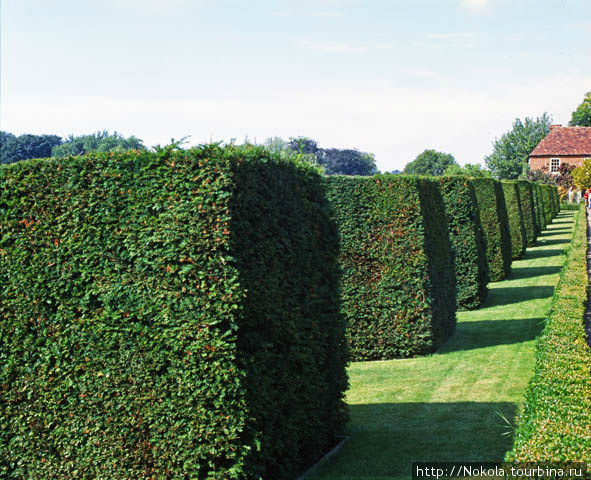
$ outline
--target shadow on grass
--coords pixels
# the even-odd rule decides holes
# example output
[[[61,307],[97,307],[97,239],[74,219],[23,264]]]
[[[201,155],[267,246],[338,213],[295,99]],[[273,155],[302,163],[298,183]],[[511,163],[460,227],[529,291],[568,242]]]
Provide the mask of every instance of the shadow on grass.
[[[554,287],[550,286],[527,286],[525,287],[513,287],[493,288],[489,290],[488,296],[483,306],[484,308],[500,306],[511,304],[515,304],[532,300],[551,298],[554,292]]]
[[[538,239],[537,247],[538,246],[554,245],[561,244],[566,245],[570,242],[564,239],[551,239],[547,237],[546,238]]]
[[[565,254],[563,249],[547,249],[543,250],[541,249],[537,249],[539,250],[527,251],[526,254],[523,258],[523,260],[533,259],[538,258],[543,258],[557,256]],[[564,242],[567,243],[569,242]]]
[[[560,273],[562,267],[558,266],[542,266],[538,267],[522,267],[512,268],[511,273],[509,277],[510,280],[517,279],[522,279],[529,278],[537,276],[541,276]]]
[[[552,236],[559,235],[563,235],[568,232],[572,231],[572,228],[553,228],[555,229],[548,230],[538,236],[537,238]],[[569,240],[564,240],[567,241]]]
[[[476,402],[418,403],[389,403],[350,405],[351,421],[349,425],[349,438],[340,451],[328,459],[306,478],[359,479],[410,477],[412,461],[502,461],[506,451],[512,447],[512,431],[504,418],[512,423],[516,413],[516,405],[509,402]]]
[[[469,350],[494,346],[515,344],[533,340],[537,337],[542,330],[544,325],[544,318],[538,317],[536,318],[501,320],[467,321],[458,322],[455,333],[439,349],[437,354],[444,354],[459,351]]]

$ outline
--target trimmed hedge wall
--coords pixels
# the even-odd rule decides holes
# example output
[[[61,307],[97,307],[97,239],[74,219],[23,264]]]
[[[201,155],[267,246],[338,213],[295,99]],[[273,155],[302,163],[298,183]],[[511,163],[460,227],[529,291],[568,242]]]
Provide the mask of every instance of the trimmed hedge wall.
[[[452,254],[443,202],[437,181],[422,177],[394,175],[377,175],[372,177],[355,177],[333,176],[326,178],[327,194],[334,208],[340,236],[342,276],[341,293],[341,307],[348,322],[348,338],[351,358],[355,360],[369,360],[416,356],[435,351],[454,331],[456,323],[456,286]]]
[[[479,209],[481,224],[485,235],[490,281],[502,281],[510,273],[512,252],[508,218],[502,187],[499,181],[489,178],[472,178]]]
[[[550,313],[544,330],[537,341],[536,367],[526,393],[524,409],[520,417],[514,440],[514,448],[507,456],[507,460],[521,462],[580,461],[591,467],[591,417],[589,413],[591,406],[591,378],[589,371],[591,364],[591,350],[588,346],[583,321],[585,306],[583,301],[587,296],[586,251],[586,223],[584,207],[576,213],[577,222],[572,243],[554,296]]]
[[[522,258],[527,247],[527,243],[524,223],[524,217],[522,209],[522,203],[517,184],[513,181],[501,181],[508,217],[511,241],[512,259],[518,259]]]
[[[338,239],[319,174],[312,167],[274,158],[260,148],[206,147],[185,151],[134,152],[20,162],[0,168],[0,477],[34,480],[53,478],[106,479],[192,479],[294,478],[304,465],[323,453],[345,421],[343,397],[346,388],[344,324],[338,310]]]
[[[486,298],[488,291],[488,267],[484,235],[480,221],[478,206],[471,180],[466,177],[453,176],[439,178],[440,187],[444,202],[449,230],[451,246],[454,253],[457,290],[457,299],[458,307],[464,309],[471,309],[478,308]]]
[[[532,183],[526,180],[518,180],[516,183],[519,190],[519,196],[521,202],[526,240],[526,246],[534,246],[535,244],[538,233],[538,227],[537,223],[533,196]]]
[[[536,182],[532,183],[534,193],[535,205],[538,220],[539,230],[540,235],[545,229],[547,224],[546,219],[542,197],[542,190],[540,184]]]
[[[546,225],[549,225],[554,217],[554,210],[552,196],[553,198],[552,190],[552,186],[545,184],[540,185],[542,196],[542,201],[543,209]]]

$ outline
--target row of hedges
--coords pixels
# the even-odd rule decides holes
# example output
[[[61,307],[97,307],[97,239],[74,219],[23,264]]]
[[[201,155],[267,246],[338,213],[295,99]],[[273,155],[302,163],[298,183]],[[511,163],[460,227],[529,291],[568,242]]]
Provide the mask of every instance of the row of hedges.
[[[544,330],[537,341],[537,352],[535,372],[527,390],[524,411],[520,416],[513,449],[507,456],[508,461],[526,462],[559,461],[567,460],[585,462],[591,467],[591,414],[591,377],[589,373],[591,362],[591,351],[587,344],[587,338],[583,323],[588,281],[586,271],[586,227],[585,210],[582,206],[578,212],[574,236],[554,297],[549,317]]]
[[[533,185],[531,182],[524,180],[520,180],[516,182],[519,190],[519,196],[522,208],[523,220],[525,233],[526,243],[527,246],[534,246],[538,235],[538,229],[533,192]]]
[[[542,199],[542,190],[540,184],[536,183],[532,184],[534,191],[534,198],[538,229],[538,235],[540,235],[547,225],[545,212],[544,209],[544,205]]]
[[[518,259],[523,256],[527,247],[527,242],[525,228],[525,223],[522,205],[522,199],[516,182],[508,181],[501,182],[505,201],[509,224],[509,228],[511,240],[511,251],[512,259]]]
[[[345,422],[344,392],[347,387],[344,323],[338,309],[338,240],[319,173],[310,166],[281,160],[260,149],[210,146],[188,151],[137,152],[21,162],[0,168],[0,477],[17,479],[80,478],[195,479],[294,478],[303,466],[323,454]],[[436,252],[416,254],[424,290],[407,287],[415,296],[434,291],[435,301],[420,302],[417,315],[431,318],[447,292],[438,292],[438,284],[449,285],[447,245],[434,245]],[[421,237],[434,238],[429,226],[419,225]],[[445,324],[433,330],[449,328],[452,313],[445,310]],[[437,268],[426,260],[434,253],[440,256]]]
[[[351,359],[366,360],[413,356],[435,351],[454,331],[456,322],[456,284],[453,266],[453,261],[443,200],[436,180],[422,177],[391,175],[378,175],[371,177],[330,177],[326,178],[327,194],[334,208],[341,241],[340,255],[342,271],[341,294],[341,308],[348,322],[348,335]]]
[[[488,291],[489,276],[485,242],[475,191],[471,180],[467,177],[453,176],[451,177],[440,177],[439,181],[446,212],[450,239],[455,261],[455,269],[457,288],[457,301],[459,309],[476,309],[485,301]]]
[[[491,281],[500,281],[507,277],[511,269],[512,252],[508,216],[501,183],[491,178],[472,178],[479,209],[481,222],[485,236],[487,257]]]
[[[543,212],[545,219],[546,225],[550,224],[552,220],[557,213],[554,203],[553,186],[545,184],[540,185],[542,197]]]

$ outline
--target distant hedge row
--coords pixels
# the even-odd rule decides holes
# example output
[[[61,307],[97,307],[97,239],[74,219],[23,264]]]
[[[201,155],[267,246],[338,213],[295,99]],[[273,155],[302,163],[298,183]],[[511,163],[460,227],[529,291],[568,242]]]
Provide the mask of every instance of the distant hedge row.
[[[516,182],[519,190],[519,196],[522,208],[523,220],[525,233],[526,243],[527,246],[534,246],[538,235],[539,227],[537,224],[534,199],[533,194],[533,187],[531,182],[524,180],[520,180]]]
[[[295,478],[305,464],[319,457],[332,442],[346,418],[343,396],[347,387],[344,324],[338,308],[338,240],[319,173],[310,166],[277,159],[261,149],[210,146],[188,151],[136,152],[20,162],[0,169],[0,477],[17,479],[80,478],[195,479]],[[432,295],[417,308],[417,318],[431,318],[431,311],[443,312],[445,329],[454,316],[437,284],[454,284],[447,277],[449,256],[444,244],[433,247],[440,263],[435,268],[422,252],[413,257],[421,266],[421,289],[407,291],[413,296]],[[434,238],[431,227],[416,221],[423,238]],[[391,228],[383,224],[384,236]]]
[[[334,208],[340,237],[342,275],[341,290],[341,308],[348,322],[348,335],[351,359],[356,360],[367,360],[414,356],[434,351],[455,330],[456,288],[453,259],[443,201],[436,180],[423,177],[392,175],[378,175],[373,177],[328,177],[326,181],[328,197]]]
[[[489,178],[475,178],[471,180],[474,186],[480,212],[480,217],[485,236],[487,257],[491,281],[499,281],[505,279],[510,272],[512,256],[511,239],[509,228],[508,216],[501,184],[499,181]]]
[[[584,207],[578,211],[573,240],[554,296],[550,314],[543,333],[538,337],[535,372],[527,390],[524,410],[519,419],[519,424],[515,434],[514,448],[507,456],[507,460],[520,462],[581,461],[591,467],[591,416],[589,412],[591,404],[591,378],[589,371],[591,364],[591,351],[588,346],[583,321],[585,302],[581,301],[587,297],[586,252],[586,223]]]
[[[542,198],[542,191],[541,187],[539,183],[532,183],[534,191],[534,198],[535,204],[536,214],[538,221],[538,225],[539,229],[538,232],[538,236],[545,229],[547,224],[543,201]]]
[[[523,211],[523,206],[519,190],[516,182],[510,181],[501,182],[508,216],[510,236],[511,238],[511,249],[512,259],[518,259],[523,256],[527,247],[527,242],[525,228],[525,223]]]
[[[468,177],[453,176],[451,177],[440,177],[439,181],[446,212],[451,244],[454,255],[457,287],[457,299],[458,307],[462,309],[471,309],[478,308],[486,298],[488,291],[487,285],[489,280],[484,235],[480,221],[480,215],[472,181]]]
[[[557,212],[555,212],[554,198],[553,191],[552,192],[553,187],[549,185],[545,184],[541,184],[540,187],[542,196],[542,200],[543,210],[546,225],[550,224]]]

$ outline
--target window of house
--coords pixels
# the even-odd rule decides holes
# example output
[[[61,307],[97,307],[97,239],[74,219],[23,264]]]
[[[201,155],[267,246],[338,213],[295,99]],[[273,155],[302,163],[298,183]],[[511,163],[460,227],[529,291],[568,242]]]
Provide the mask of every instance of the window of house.
[[[558,173],[559,171],[560,163],[560,159],[558,158],[554,158],[550,159],[550,173]]]

